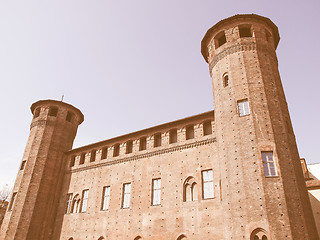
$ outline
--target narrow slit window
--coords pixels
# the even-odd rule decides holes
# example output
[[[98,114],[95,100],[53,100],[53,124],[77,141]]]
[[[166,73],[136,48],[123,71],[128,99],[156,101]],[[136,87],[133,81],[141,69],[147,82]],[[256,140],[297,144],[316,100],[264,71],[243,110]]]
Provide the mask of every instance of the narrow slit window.
[[[204,170],[206,171],[202,171],[203,194],[203,199],[209,199],[214,198],[214,192],[213,175],[213,171],[211,170]]]
[[[96,150],[92,150],[90,156],[90,162],[94,162],[96,159]]]
[[[251,26],[239,26],[239,32],[240,38],[248,37],[252,37],[252,35]]]
[[[273,156],[273,152],[271,151],[261,152],[263,165],[264,171],[264,173],[266,177],[277,176],[274,160]]]
[[[80,155],[80,160],[79,164],[81,165],[85,163],[85,155],[87,154],[83,153]]]
[[[203,123],[203,134],[204,136],[212,134],[212,126],[211,121],[207,121]]]
[[[8,206],[8,211],[12,211],[12,209],[14,205],[17,194],[17,192],[13,192],[12,195],[9,207]]]
[[[139,144],[139,151],[146,150],[147,144],[146,137],[142,137],[141,139],[140,137]]]
[[[70,160],[70,167],[73,167],[75,164],[76,156],[72,156]]]
[[[229,86],[229,78],[228,74],[224,74],[223,77],[223,86],[225,87]]]
[[[250,109],[248,99],[243,100],[239,101],[238,102],[238,106],[239,116],[243,116],[250,115]]]
[[[126,154],[128,154],[133,152],[133,141],[131,140],[129,141],[127,141],[126,146]]]
[[[51,116],[57,116],[58,110],[58,108],[53,106],[52,105],[49,109],[49,111],[48,115]]]
[[[161,199],[161,180],[160,178],[158,179],[153,179],[152,182],[152,205],[160,205]]]
[[[158,134],[154,134],[154,147],[158,147],[161,146],[161,133],[156,133]]]
[[[171,131],[170,129],[169,136],[169,144],[176,143],[177,141],[177,129],[172,129]]]
[[[102,203],[101,210],[108,210],[109,206],[110,198],[110,186],[105,186],[104,188],[103,186],[103,190]]]
[[[115,146],[114,144],[113,157],[119,156],[120,148],[120,144],[116,144]]]
[[[67,195],[67,199],[65,211],[66,214],[71,212],[72,200],[73,195],[72,193],[68,193]]]
[[[107,157],[108,148],[107,147],[103,147],[105,148],[102,148],[101,159],[106,159]]]
[[[186,140],[191,139],[195,138],[194,137],[194,125],[190,125],[186,127]]]
[[[223,32],[221,32],[218,34],[217,35],[215,38],[215,47],[216,49],[220,47],[221,46],[226,43],[226,38],[224,30]]]
[[[23,160],[21,163],[20,170],[24,170],[26,162],[26,160]]]
[[[89,190],[87,189],[85,190],[83,190],[82,195],[81,208],[81,212],[86,212],[87,208],[88,200],[88,194]]]
[[[73,117],[73,113],[69,111],[67,112],[66,121],[71,122]]]
[[[131,183],[125,183],[127,184],[123,184],[123,191],[122,204],[122,208],[128,208],[130,207],[130,203],[131,187]]]

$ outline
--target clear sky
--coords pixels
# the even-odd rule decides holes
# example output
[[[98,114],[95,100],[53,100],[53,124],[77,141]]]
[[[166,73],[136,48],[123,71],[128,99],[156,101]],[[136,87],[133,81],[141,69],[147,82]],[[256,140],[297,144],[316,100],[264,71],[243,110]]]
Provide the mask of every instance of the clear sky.
[[[143,0],[105,1],[63,0],[48,1],[36,0],[27,1],[0,1],[0,70],[1,92],[0,97],[1,107],[0,130],[0,185],[6,184],[13,185],[22,157],[29,133],[29,128],[32,116],[29,108],[33,102],[43,99],[60,100],[62,94],[65,94],[64,101],[73,105],[81,110],[85,116],[85,121],[79,128],[74,147],[81,146],[213,109],[212,86],[207,64],[202,57],[200,51],[200,43],[207,30],[220,20],[236,14],[253,13],[269,17],[279,28],[281,39],[277,51],[280,72],[301,157],[305,157],[309,163],[320,162],[320,116],[319,99],[320,79],[319,75],[320,37],[320,0],[297,1],[293,0],[245,0],[239,1],[195,0],[162,0],[157,1]]]

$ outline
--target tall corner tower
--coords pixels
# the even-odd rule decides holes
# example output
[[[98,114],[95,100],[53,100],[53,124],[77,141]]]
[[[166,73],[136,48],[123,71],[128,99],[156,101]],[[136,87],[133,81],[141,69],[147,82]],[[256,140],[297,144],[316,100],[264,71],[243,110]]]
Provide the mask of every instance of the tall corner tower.
[[[57,207],[64,166],[64,153],[72,148],[73,142],[77,131],[78,125],[83,122],[84,117],[80,110],[66,103],[52,100],[42,100],[32,104],[31,109],[33,116],[30,129],[30,133],[20,167],[17,176],[10,203],[1,228],[0,235],[0,239],[8,240],[33,239],[51,239],[52,230]]]
[[[221,183],[221,202],[223,209],[225,222],[224,233],[225,239],[318,239],[317,233],[307,192],[301,168],[300,161],[286,101],[278,69],[276,50],[280,38],[277,26],[270,19],[253,14],[236,15],[223,20],[208,30],[202,41],[202,53],[209,66],[213,86],[215,109],[215,120],[218,146],[219,150],[220,169],[216,171],[215,175]]]

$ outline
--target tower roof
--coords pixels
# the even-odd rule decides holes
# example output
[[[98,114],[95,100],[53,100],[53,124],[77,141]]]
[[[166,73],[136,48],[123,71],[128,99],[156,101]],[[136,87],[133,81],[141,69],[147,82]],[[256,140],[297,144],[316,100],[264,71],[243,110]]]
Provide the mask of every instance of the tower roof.
[[[259,15],[253,14],[238,14],[231,17],[222,20],[217,23],[207,31],[202,41],[201,42],[201,52],[207,63],[209,61],[207,60],[208,54],[207,48],[208,42],[211,38],[215,30],[227,22],[231,22],[231,21],[243,19],[248,18],[260,20],[264,21],[272,30],[272,31],[274,38],[274,43],[276,48],[278,44],[280,39],[278,28],[270,19]]]
[[[75,107],[71,105],[61,101],[51,100],[40,100],[32,104],[30,108],[32,113],[34,112],[35,108],[41,105],[43,106],[44,105],[51,106],[49,105],[59,106],[63,107],[72,111],[78,115],[79,117],[79,123],[77,124],[81,124],[84,120],[84,116],[80,110]]]

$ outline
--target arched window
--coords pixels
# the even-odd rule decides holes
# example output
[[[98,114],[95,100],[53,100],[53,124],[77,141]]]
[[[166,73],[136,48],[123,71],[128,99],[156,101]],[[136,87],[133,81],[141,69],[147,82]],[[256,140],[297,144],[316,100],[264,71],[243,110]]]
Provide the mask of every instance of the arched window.
[[[187,237],[183,234],[181,235],[176,239],[179,240],[187,240]]]
[[[102,240],[106,239],[102,236],[98,238],[98,240]]]
[[[264,229],[260,228],[257,228],[253,231],[252,232],[250,238],[250,240],[268,240],[267,233]]]
[[[67,239],[70,240],[74,240],[72,236],[71,238]]]
[[[198,199],[197,184],[194,178],[190,176],[185,181],[183,187],[183,201],[194,201]]]
[[[223,87],[227,87],[229,84],[229,77],[227,73],[226,73],[224,74],[223,75]]]
[[[133,239],[135,240],[142,240],[142,237],[140,236],[138,236]]]
[[[73,199],[72,201],[71,212],[71,213],[75,213],[79,212],[80,203],[80,199],[79,194],[76,194]]]

